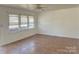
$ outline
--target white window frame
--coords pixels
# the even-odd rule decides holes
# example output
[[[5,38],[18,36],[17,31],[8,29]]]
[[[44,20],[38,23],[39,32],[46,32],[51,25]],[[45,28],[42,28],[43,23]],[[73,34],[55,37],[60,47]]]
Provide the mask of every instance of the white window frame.
[[[30,16],[29,15],[28,18],[29,24],[28,23],[28,28],[31,29],[35,28],[35,17],[34,16],[30,15]],[[30,27],[30,18],[29,17],[31,16],[34,18],[33,19],[33,23],[32,26],[34,27]]]
[[[8,14],[8,18],[9,20],[8,19],[9,25],[8,26],[9,30],[14,32],[15,30],[15,32],[21,30],[27,29],[31,29],[35,28],[35,18],[33,15],[27,15],[19,14],[15,14],[11,13],[13,14]],[[17,29],[15,28],[16,29],[11,29],[9,28],[10,24],[9,19],[10,21],[9,17],[11,17],[9,15],[18,15],[18,28]],[[22,15],[27,17],[27,27],[26,28],[22,28],[21,25],[21,17]],[[29,28],[30,24],[29,19],[30,21],[29,16],[33,16],[34,20],[33,26],[34,26],[33,28]]]
[[[21,29],[28,29],[28,20],[28,16],[26,15],[20,15],[20,24],[19,24]],[[26,16],[27,23],[24,25],[27,25],[27,26],[22,27],[21,25],[23,25],[21,21],[21,19],[22,21],[21,16]]]
[[[19,28],[19,15],[17,14],[9,14],[8,17],[9,21],[8,19],[9,25],[8,26],[9,30],[12,31],[17,31]],[[9,27],[10,25],[11,27],[10,22],[10,17],[9,19],[10,15],[17,15],[18,17],[18,28],[12,28],[14,29],[10,28]]]

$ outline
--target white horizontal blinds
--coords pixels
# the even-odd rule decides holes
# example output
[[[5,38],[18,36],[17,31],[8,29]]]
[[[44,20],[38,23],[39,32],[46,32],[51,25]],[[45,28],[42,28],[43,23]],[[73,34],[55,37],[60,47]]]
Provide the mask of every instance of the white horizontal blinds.
[[[29,28],[34,28],[34,16],[29,16]]]
[[[27,28],[28,24],[27,23],[27,16],[23,15],[19,16],[21,17],[21,22],[20,26],[23,28]]]
[[[19,25],[19,20],[18,15],[13,14],[9,14],[9,29],[15,29],[19,28],[19,26],[18,23]]]

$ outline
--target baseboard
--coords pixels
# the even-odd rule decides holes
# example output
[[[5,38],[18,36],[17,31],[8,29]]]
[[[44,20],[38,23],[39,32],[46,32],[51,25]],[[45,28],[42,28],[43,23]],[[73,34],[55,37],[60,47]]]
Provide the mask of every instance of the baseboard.
[[[53,35],[45,33],[37,33],[40,35],[45,35],[50,36],[61,37],[66,38],[75,39],[79,39],[78,37],[71,37],[63,35]]]
[[[10,42],[6,44],[2,45],[3,46],[11,44],[16,42],[21,41],[24,39],[27,39],[37,35],[41,35],[50,36],[59,37],[71,39],[79,39],[79,38],[68,37],[61,35],[63,36],[53,35],[52,35],[44,33],[37,33],[32,35],[31,35],[27,37],[20,39],[16,41]]]
[[[1,46],[5,46],[10,44],[15,43],[19,41],[23,41],[22,40],[30,38],[37,35],[38,34],[34,34],[32,35],[31,35],[27,37],[25,37],[21,39],[14,41],[1,45]]]

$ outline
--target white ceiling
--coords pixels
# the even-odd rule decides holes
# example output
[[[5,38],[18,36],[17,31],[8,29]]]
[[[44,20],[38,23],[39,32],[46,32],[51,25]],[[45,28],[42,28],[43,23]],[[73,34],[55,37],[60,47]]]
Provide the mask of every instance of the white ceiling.
[[[46,10],[56,10],[68,8],[78,7],[79,5],[77,4],[41,4],[39,5],[44,8],[41,9]],[[34,4],[6,4],[8,5],[4,5],[4,6],[13,7],[26,9],[36,10],[38,10],[34,8],[36,8],[36,5]]]
[[[79,5],[75,4],[50,4],[46,5],[43,6],[46,6],[48,10],[55,10],[68,8],[78,7]]]

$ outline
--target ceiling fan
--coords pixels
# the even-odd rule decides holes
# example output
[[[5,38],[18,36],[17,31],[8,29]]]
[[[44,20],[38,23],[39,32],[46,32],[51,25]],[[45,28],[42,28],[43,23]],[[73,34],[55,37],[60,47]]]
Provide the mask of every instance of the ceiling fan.
[[[40,9],[45,8],[41,6],[41,4],[36,4],[36,9]]]
[[[46,7],[42,5],[44,4],[32,4],[35,6],[34,9],[43,11],[43,9],[44,11]]]
[[[47,9],[46,5],[42,4],[27,4],[25,5],[19,5],[23,7],[23,8],[27,8],[31,10],[43,11],[45,11]]]

